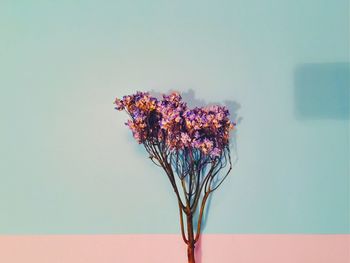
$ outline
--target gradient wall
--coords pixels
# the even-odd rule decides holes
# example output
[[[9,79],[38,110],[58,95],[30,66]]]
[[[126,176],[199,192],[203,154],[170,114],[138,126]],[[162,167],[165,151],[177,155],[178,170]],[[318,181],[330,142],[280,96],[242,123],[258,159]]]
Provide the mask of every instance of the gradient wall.
[[[192,90],[196,99],[205,102],[227,102],[239,106],[236,112],[239,123],[236,136],[238,160],[231,175],[212,199],[204,230],[205,234],[349,234],[349,4],[347,0],[259,1],[90,1],[0,1],[0,92],[1,96],[0,113],[0,231],[1,235],[158,234],[179,234],[177,204],[165,175],[148,160],[142,148],[133,141],[129,132],[124,126],[126,116],[113,110],[113,98],[141,90],[164,92],[174,89],[184,92]]]

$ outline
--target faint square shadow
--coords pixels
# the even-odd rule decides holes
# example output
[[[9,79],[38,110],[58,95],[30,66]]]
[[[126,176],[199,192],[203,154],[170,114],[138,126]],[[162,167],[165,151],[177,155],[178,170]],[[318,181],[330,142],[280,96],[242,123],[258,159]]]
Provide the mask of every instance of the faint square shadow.
[[[349,119],[349,80],[350,76],[349,71],[349,63],[340,63],[323,63],[319,64],[315,63],[302,64],[298,66],[295,71],[294,78],[295,87],[294,91],[295,107],[295,117],[298,119]]]

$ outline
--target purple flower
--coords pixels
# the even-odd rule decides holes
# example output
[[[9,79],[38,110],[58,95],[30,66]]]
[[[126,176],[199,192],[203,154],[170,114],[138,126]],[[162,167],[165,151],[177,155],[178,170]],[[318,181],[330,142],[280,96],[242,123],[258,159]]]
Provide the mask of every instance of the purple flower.
[[[131,118],[126,124],[132,132],[135,139],[140,143],[148,141],[152,142],[156,141],[163,142],[173,151],[178,151],[187,148],[192,148],[200,151],[204,154],[212,157],[216,157],[220,156],[224,147],[228,146],[230,130],[234,128],[235,124],[229,120],[229,112],[226,107],[215,105],[201,108],[197,107],[189,109],[186,103],[182,101],[181,95],[176,92],[163,96],[162,100],[152,97],[146,92],[139,91],[135,94],[125,96],[121,99],[116,98],[115,102],[117,110],[124,110],[129,114]]]

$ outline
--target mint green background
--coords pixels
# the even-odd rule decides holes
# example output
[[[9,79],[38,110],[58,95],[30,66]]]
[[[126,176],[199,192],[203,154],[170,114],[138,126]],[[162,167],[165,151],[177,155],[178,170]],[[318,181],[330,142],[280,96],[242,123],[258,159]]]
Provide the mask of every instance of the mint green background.
[[[198,99],[208,102],[235,101],[242,105],[238,112],[242,119],[238,127],[237,139],[239,159],[232,174],[212,199],[204,233],[349,233],[349,97],[339,95],[336,104],[341,106],[341,111],[333,111],[332,107],[318,105],[311,115],[305,116],[298,111],[297,105],[313,105],[312,93],[326,100],[329,95],[318,90],[317,73],[311,81],[311,95],[295,97],[297,86],[295,79],[298,68],[308,65],[333,67],[334,63],[349,63],[349,8],[347,0],[185,1],[0,1],[0,146],[0,234],[144,233],[179,233],[178,212],[174,196],[162,171],[152,164],[124,126],[126,115],[114,111],[112,103],[115,97],[141,90],[153,90],[164,92],[173,89],[184,91],[193,89]],[[342,82],[343,95],[349,94]]]

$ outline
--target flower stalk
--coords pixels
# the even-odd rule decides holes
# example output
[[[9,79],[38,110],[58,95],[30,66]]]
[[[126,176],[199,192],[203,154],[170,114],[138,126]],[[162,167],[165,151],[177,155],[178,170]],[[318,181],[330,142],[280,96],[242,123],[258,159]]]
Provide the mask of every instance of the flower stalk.
[[[177,199],[180,217],[180,225],[182,238],[187,246],[188,263],[195,263],[195,244],[200,239],[203,217],[207,201],[212,193],[221,185],[232,169],[229,144],[229,133],[237,125],[229,120],[229,112],[226,107],[215,105],[207,107],[189,109],[186,103],[182,101],[180,94],[175,92],[165,96],[160,100],[151,96],[146,92],[137,92],[136,94],[125,96],[121,99],[115,99],[116,109],[120,111],[125,110],[130,118],[126,124],[131,130],[134,137],[138,143],[143,145],[153,163],[164,170]],[[197,211],[198,217],[195,230],[194,225],[194,219]],[[220,172],[225,169],[225,174]]]

